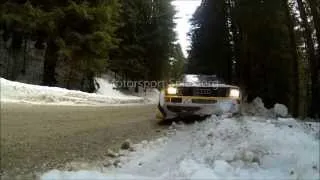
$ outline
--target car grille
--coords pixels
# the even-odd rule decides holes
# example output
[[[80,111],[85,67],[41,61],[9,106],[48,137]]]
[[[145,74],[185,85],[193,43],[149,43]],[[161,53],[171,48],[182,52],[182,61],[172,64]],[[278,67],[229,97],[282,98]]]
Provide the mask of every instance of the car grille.
[[[217,100],[202,99],[192,99],[192,103],[201,104],[212,104],[217,103]]]
[[[181,103],[182,102],[182,98],[176,97],[166,97],[165,100],[166,102],[177,103]]]
[[[179,87],[178,90],[178,95],[183,96],[193,96],[210,97],[227,97],[229,92],[229,89],[231,88],[223,87]]]
[[[182,102],[182,98],[171,98],[170,102],[175,103],[181,103]]]
[[[200,110],[200,107],[189,107],[173,106],[167,106],[167,107],[169,111],[178,113],[185,112],[194,112]]]

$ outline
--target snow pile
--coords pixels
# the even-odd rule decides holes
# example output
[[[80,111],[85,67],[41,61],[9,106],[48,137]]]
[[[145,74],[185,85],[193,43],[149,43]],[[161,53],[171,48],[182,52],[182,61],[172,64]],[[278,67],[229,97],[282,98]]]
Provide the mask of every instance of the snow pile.
[[[276,103],[273,108],[269,109],[267,109],[264,105],[263,101],[260,97],[256,97],[251,103],[245,103],[241,104],[241,114],[245,116],[259,116],[272,118],[279,117],[288,117],[288,109],[285,105]]]
[[[1,102],[21,102],[45,104],[64,104],[68,105],[73,104],[84,104],[99,105],[112,104],[135,103],[141,103],[145,102],[144,98],[134,96],[126,95],[120,93],[115,90],[109,88],[107,83],[101,85],[107,90],[103,91],[104,95],[92,93],[87,93],[79,91],[73,90],[68,90],[63,88],[42,86],[28,84],[11,81],[1,78],[0,77],[1,87]],[[99,90],[102,91],[102,88]]]
[[[241,113],[244,115],[263,116],[268,116],[270,115],[270,111],[266,108],[265,107],[263,102],[261,98],[260,97],[256,97],[252,102],[248,104],[249,103],[243,103],[241,106]]]
[[[286,118],[270,119],[263,117],[254,117],[222,118],[213,117],[201,123],[195,123],[194,125],[174,124],[170,127],[168,136],[151,142],[144,141],[134,147],[136,151],[128,153],[127,156],[121,156],[117,167],[99,168],[95,171],[79,171],[75,172],[61,171],[54,170],[44,174],[41,178],[42,180],[59,179],[131,179],[235,179],[318,179],[320,166],[319,161],[319,137],[315,135],[319,130],[319,123],[303,123],[291,118]]]
[[[96,86],[97,91],[96,93],[100,95],[108,96],[113,97],[125,97],[129,96],[115,89],[114,90],[115,86],[112,82],[112,78],[106,74],[100,77],[96,77],[95,79],[98,84],[97,88]]]
[[[288,109],[285,105],[281,104],[277,104],[279,103],[275,104],[273,110],[274,108],[274,113],[278,116],[282,117],[286,117],[288,114]]]
[[[146,89],[146,91],[144,91],[144,89],[140,87],[139,88],[139,93],[135,93],[134,90],[134,88],[131,88],[127,93],[116,90],[115,89],[114,79],[109,75],[108,74],[104,74],[100,77],[96,77],[95,79],[98,84],[96,87],[97,88],[97,92],[96,93],[101,95],[110,96],[122,97],[125,96],[135,96],[143,98],[145,101],[146,102],[154,104],[158,103],[159,96],[160,92],[156,89]]]

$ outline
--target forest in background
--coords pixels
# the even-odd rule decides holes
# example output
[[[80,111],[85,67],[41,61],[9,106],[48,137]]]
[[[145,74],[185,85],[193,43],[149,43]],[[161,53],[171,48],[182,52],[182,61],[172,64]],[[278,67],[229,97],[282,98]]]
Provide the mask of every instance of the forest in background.
[[[217,74],[229,83],[236,84],[240,86],[246,99],[250,101],[254,98],[259,96],[263,99],[267,107],[271,107],[273,104],[278,103],[287,104],[292,115],[301,117],[312,116],[320,116],[320,0],[202,0],[202,3],[193,16],[192,23],[193,28],[190,33],[192,44],[189,54],[187,72],[192,73],[213,74]]]
[[[8,0],[1,3],[0,9],[1,59],[1,76],[10,80],[20,80],[19,77],[28,76],[32,77],[23,81],[30,83],[37,83],[33,79],[41,77],[39,84],[43,85],[64,87],[70,89],[79,89],[83,91],[91,92],[95,91],[94,78],[108,71],[115,72],[119,77],[129,80],[160,80],[172,78],[176,78],[182,74],[185,61],[181,47],[176,41],[175,26],[174,22],[175,10],[170,0],[88,0]]]

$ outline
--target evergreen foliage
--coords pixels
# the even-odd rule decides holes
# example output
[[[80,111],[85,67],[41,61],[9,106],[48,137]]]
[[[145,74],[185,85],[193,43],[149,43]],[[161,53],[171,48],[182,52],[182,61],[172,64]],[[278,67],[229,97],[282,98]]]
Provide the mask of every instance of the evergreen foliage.
[[[215,74],[223,78],[230,83],[235,83],[242,87],[243,92],[249,101],[258,96],[264,99],[265,103],[269,107],[276,103],[287,104],[292,114],[302,116],[311,115],[315,116],[320,114],[320,109],[315,107],[319,100],[319,78],[320,74],[319,59],[319,52],[316,54],[316,44],[319,44],[319,8],[319,3],[314,0],[296,0],[292,1],[284,0],[270,0],[266,1],[254,0],[202,0],[201,6],[197,10],[193,17],[192,21],[193,27],[190,33],[192,41],[192,45],[188,59],[188,72],[196,73]],[[300,111],[305,104],[309,105],[309,111]],[[307,96],[305,92],[311,89],[311,93]],[[307,69],[301,67],[306,65]],[[309,68],[310,74],[307,73]],[[310,79],[311,83],[307,83]],[[315,38],[312,37],[316,34]]]

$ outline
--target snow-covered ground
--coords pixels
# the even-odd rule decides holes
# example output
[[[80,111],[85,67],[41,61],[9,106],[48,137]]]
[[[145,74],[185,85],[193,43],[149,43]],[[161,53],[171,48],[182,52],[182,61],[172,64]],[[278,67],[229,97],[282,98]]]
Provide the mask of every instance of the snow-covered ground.
[[[53,170],[46,173],[41,176],[41,180],[76,179],[309,179],[319,179],[319,170],[320,166],[319,161],[319,130],[320,128],[319,123],[304,123],[291,118],[276,118],[270,119],[266,117],[249,116],[237,117],[219,117],[214,116],[202,122],[197,122],[191,125],[185,125],[181,123],[171,125],[167,136],[151,142],[144,141],[133,146],[135,150],[134,152],[125,151],[119,152],[126,155],[115,159],[111,164],[117,164],[117,167],[113,166],[109,167],[97,167],[96,170],[83,169],[78,171],[63,171]]]
[[[7,80],[3,78],[0,78],[1,96],[1,102],[20,102],[42,104],[53,104],[76,105],[107,105],[114,104],[137,103],[150,103],[154,102],[157,97],[157,92],[151,93],[147,96],[138,96],[128,95],[116,90],[108,79],[96,78],[96,79],[100,86],[96,93],[87,93],[79,91],[55,87],[50,87],[44,86],[34,85],[11,81]]]
[[[129,93],[129,97],[140,97],[144,98],[147,102],[155,104],[156,103],[158,103],[159,94],[160,92],[156,89],[146,89],[146,91],[141,87],[139,87],[139,93],[136,93],[132,90],[127,92],[126,94],[117,90],[114,89],[114,84],[113,86],[112,81],[114,81],[114,78],[107,74],[105,74],[100,77],[95,78],[96,82],[99,84],[99,88],[98,88],[96,93],[100,95],[104,95],[118,97],[128,97],[127,93],[128,95]]]

